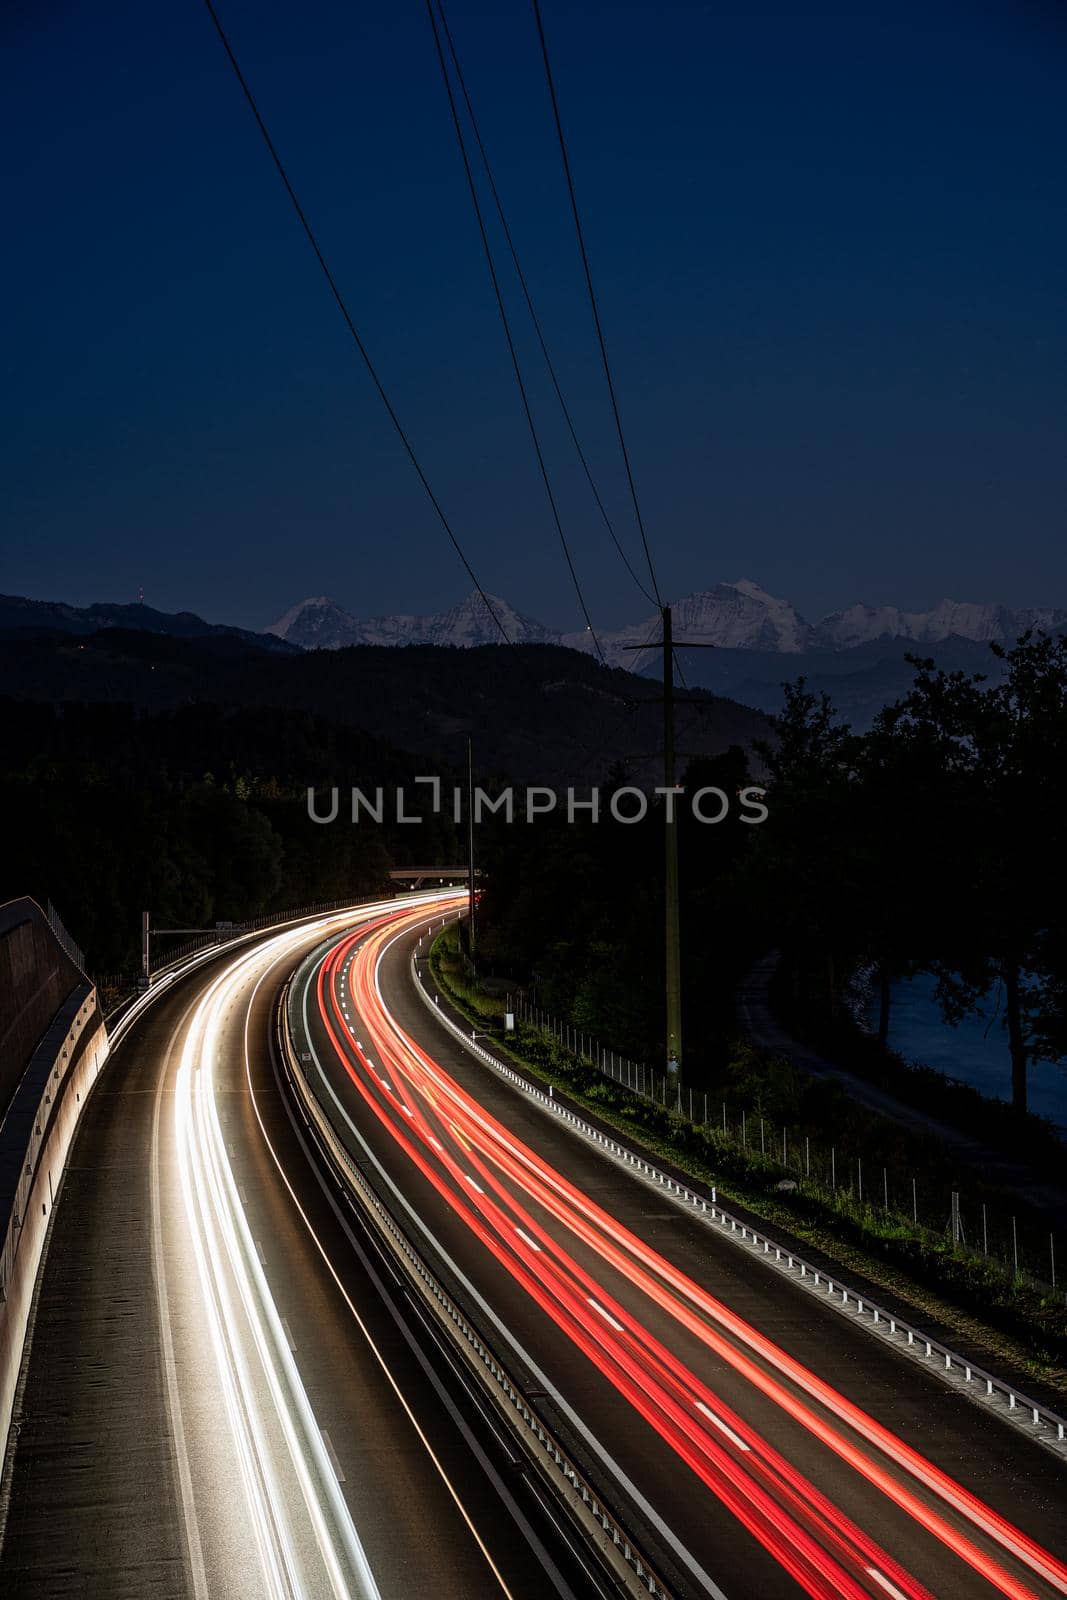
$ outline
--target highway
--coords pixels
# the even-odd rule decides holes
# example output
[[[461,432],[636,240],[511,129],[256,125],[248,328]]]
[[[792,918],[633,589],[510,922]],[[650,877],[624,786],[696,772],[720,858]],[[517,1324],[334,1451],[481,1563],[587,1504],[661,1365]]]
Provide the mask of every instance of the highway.
[[[169,986],[121,1039],[85,1112],[55,1211],[21,1400],[0,1552],[0,1587],[6,1600],[60,1596],[273,1600],[327,1597],[409,1600],[418,1594],[535,1597],[602,1595],[603,1578],[544,1497],[516,1468],[514,1456],[413,1312],[377,1242],[311,1159],[292,1107],[280,1092],[273,1032],[278,994],[295,965],[326,933],[354,923],[352,916],[290,930],[220,957]],[[382,907],[358,915],[377,922]]]
[[[621,1592],[419,1301],[355,1189],[370,1184],[449,1296],[465,1310],[551,1433],[676,1600],[784,1600],[801,1595],[902,1600],[1067,1596],[1067,1465],[700,1224],[510,1087],[444,1028],[412,984],[411,954],[463,896],[407,897],[257,938],[170,982],[123,1034],[87,1107],[55,1208],[1,1515],[0,1578],[5,1600],[59,1596],[407,1600],[420,1595],[596,1599]],[[354,1181],[340,1185],[329,1151],[336,1144]]]
[[[341,938],[301,969],[292,999],[294,1025],[309,1058],[307,1077],[336,1131],[423,1251],[521,1371],[544,1413],[680,1595],[867,1597],[1046,1596],[1067,1594],[1067,1466],[733,1247],[573,1136],[481,1064],[436,1022],[412,986],[409,957],[427,922],[414,913],[393,925]]]

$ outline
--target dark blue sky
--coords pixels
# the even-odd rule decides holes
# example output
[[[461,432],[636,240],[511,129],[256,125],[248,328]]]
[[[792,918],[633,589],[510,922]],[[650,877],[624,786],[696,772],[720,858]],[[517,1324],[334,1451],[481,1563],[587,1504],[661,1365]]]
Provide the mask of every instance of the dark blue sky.
[[[1055,4],[884,4],[824,8],[543,2],[595,275],[662,587],[672,595],[747,574],[814,615],[855,599],[923,606],[941,596],[1067,605],[1065,378],[1067,367],[1067,224],[1064,201],[1067,29]],[[0,139],[5,167],[3,403],[0,449],[5,554],[0,589],[74,601],[134,598],[257,627],[306,594],[327,592],[356,612],[438,609],[470,587],[406,463],[346,335],[198,0],[9,0],[0,23],[5,60]],[[533,464],[490,293],[421,0],[219,0],[222,18],[370,348],[486,587],[548,621],[574,627],[578,615]],[[524,0],[454,1],[447,9],[549,337],[629,550],[637,550],[589,322],[530,12]],[[607,626],[648,612],[598,525],[537,369],[533,386],[592,613]]]

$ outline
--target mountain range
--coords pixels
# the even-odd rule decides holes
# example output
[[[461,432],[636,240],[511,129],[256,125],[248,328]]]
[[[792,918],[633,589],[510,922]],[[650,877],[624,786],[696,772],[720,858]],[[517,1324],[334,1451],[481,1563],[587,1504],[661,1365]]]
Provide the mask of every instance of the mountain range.
[[[926,645],[957,639],[984,646],[992,642],[1010,642],[1029,628],[1054,632],[1067,626],[1067,608],[1017,608],[944,599],[927,611],[905,611],[897,607],[857,604],[828,614],[813,625],[790,602],[774,597],[750,579],[743,579],[691,594],[673,603],[675,639],[731,650],[788,655],[848,652],[859,647],[898,641]],[[590,632],[558,632],[520,612],[504,599],[474,591],[453,608],[435,615],[385,615],[359,620],[326,596],[303,600],[267,629],[270,634],[300,648],[338,648],[358,644],[431,644],[467,647],[502,641],[496,617],[512,643],[555,643],[589,652],[595,650]],[[655,614],[621,629],[600,631],[598,637],[608,664],[643,670],[659,656],[654,652],[633,652],[625,647],[658,637],[661,619]]]
[[[908,655],[931,653],[944,668],[983,675],[994,683],[1004,669],[989,645],[1010,642],[1030,628],[1052,633],[1067,628],[1067,609],[1021,608],[943,600],[925,612],[857,603],[810,624],[790,602],[775,597],[748,579],[691,594],[673,604],[674,635],[685,682],[763,713],[776,714],[781,708],[783,683],[803,675],[810,690],[827,693],[839,715],[859,731],[868,727],[880,709],[906,693],[915,675]],[[326,596],[303,600],[262,633],[206,621],[190,612],[167,614],[142,604],[96,604],[86,607],[0,595],[0,638],[28,649],[31,640],[91,639],[134,632],[199,643],[201,656],[223,665],[269,657],[312,658],[351,647],[439,646],[463,649],[501,643],[501,627],[512,644],[595,653],[590,632],[559,632],[521,612],[499,596],[482,597],[477,590],[449,610],[431,615],[401,614],[358,619]],[[656,613],[630,626],[598,633],[607,666],[654,677],[663,669],[660,650],[627,650],[628,645],[659,639],[661,620]],[[64,656],[43,654],[51,672]],[[716,647],[686,651],[687,641]]]
[[[674,633],[686,682],[772,715],[781,709],[783,683],[803,675],[810,690],[828,695],[839,715],[859,731],[868,727],[881,708],[906,694],[915,676],[908,655],[932,652],[943,667],[997,680],[1004,669],[989,645],[1010,643],[1030,628],[1053,633],[1067,627],[1067,608],[1017,608],[944,599],[924,612],[858,603],[810,622],[790,602],[772,595],[748,578],[690,594],[672,604]],[[500,629],[477,590],[451,609],[436,615],[391,615],[359,620],[326,596],[301,601],[267,630],[276,637],[304,649],[333,649],[359,644],[476,646],[500,641]],[[661,620],[656,613],[630,625],[597,634],[607,664],[650,676],[662,671],[661,652],[625,648],[661,637]],[[501,597],[486,597],[510,641],[526,644],[557,644],[592,654],[594,647],[590,632],[558,632],[519,611]],[[686,652],[686,641],[716,647]]]

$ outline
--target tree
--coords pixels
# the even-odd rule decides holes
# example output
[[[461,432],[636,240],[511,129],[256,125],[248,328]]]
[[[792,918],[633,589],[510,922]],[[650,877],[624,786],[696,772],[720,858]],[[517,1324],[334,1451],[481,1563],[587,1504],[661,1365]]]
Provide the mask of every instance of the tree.
[[[1012,650],[991,647],[1007,668],[1001,682],[986,690],[983,677],[938,671],[932,661],[916,661],[916,685],[891,715],[903,739],[924,753],[931,813],[928,821],[943,841],[943,871],[948,890],[939,918],[938,995],[949,1022],[981,1008],[998,985],[1011,1062],[1013,1107],[1026,1110],[1028,1063],[1057,1054],[1062,1043],[1063,826],[1058,794],[1067,766],[1067,640],[1024,635]]]
[[[774,939],[781,942],[793,975],[794,995],[798,999],[802,970],[821,968],[825,976],[825,990],[831,1011],[836,1008],[841,974],[860,949],[864,893],[860,870],[862,855],[856,803],[856,765],[860,744],[847,725],[838,722],[829,696],[811,694],[802,678],[784,686],[784,706],[776,726],[776,741],[756,745],[767,770],[769,819],[759,828],[756,892],[768,911]]]

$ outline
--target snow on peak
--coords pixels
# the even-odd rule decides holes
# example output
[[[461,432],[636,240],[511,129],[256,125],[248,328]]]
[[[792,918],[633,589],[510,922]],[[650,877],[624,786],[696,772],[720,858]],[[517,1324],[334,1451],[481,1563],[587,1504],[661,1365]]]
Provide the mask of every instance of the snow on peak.
[[[325,595],[305,599],[294,606],[275,622],[268,626],[265,631],[303,648],[310,648],[328,642],[330,647],[351,640],[339,638],[345,631],[359,628],[356,620],[335,602]]]
[[[813,628],[790,602],[772,595],[754,580],[743,578],[689,594],[672,603],[674,636],[681,649],[687,640],[724,649],[795,655],[814,649],[842,651],[892,638],[925,644],[956,636],[975,642],[1011,642],[1030,627],[1050,632],[1067,627],[1067,610],[1052,608],[1019,608],[944,599],[927,611],[908,612],[895,606],[858,603],[825,616]],[[591,653],[595,647],[589,628],[561,634],[519,611],[502,597],[474,590],[448,610],[432,615],[394,614],[358,619],[325,595],[302,600],[265,631],[304,648],[337,648],[359,644],[390,645],[431,644],[465,648],[502,642],[495,615],[512,643],[559,643]],[[661,617],[658,613],[618,630],[597,630],[605,656],[610,664],[644,671],[655,658],[653,652],[634,652],[623,647],[661,638]]]
[[[515,610],[506,600],[474,591],[449,610],[435,615],[391,614],[359,620],[326,596],[310,598],[295,605],[266,631],[304,648],[334,649],[359,644],[388,645],[433,644],[466,647],[501,642],[500,630],[486,604],[486,600],[505,629],[509,642],[558,642],[559,634]]]
[[[1057,608],[1011,608],[992,603],[986,604],[943,599],[928,611],[908,612],[892,606],[875,607],[859,604],[830,614],[821,620],[815,631],[819,644],[839,651],[885,638],[898,638],[920,643],[936,643],[953,636],[979,643],[1010,643],[1031,628],[1050,632],[1067,626],[1067,611]]]

